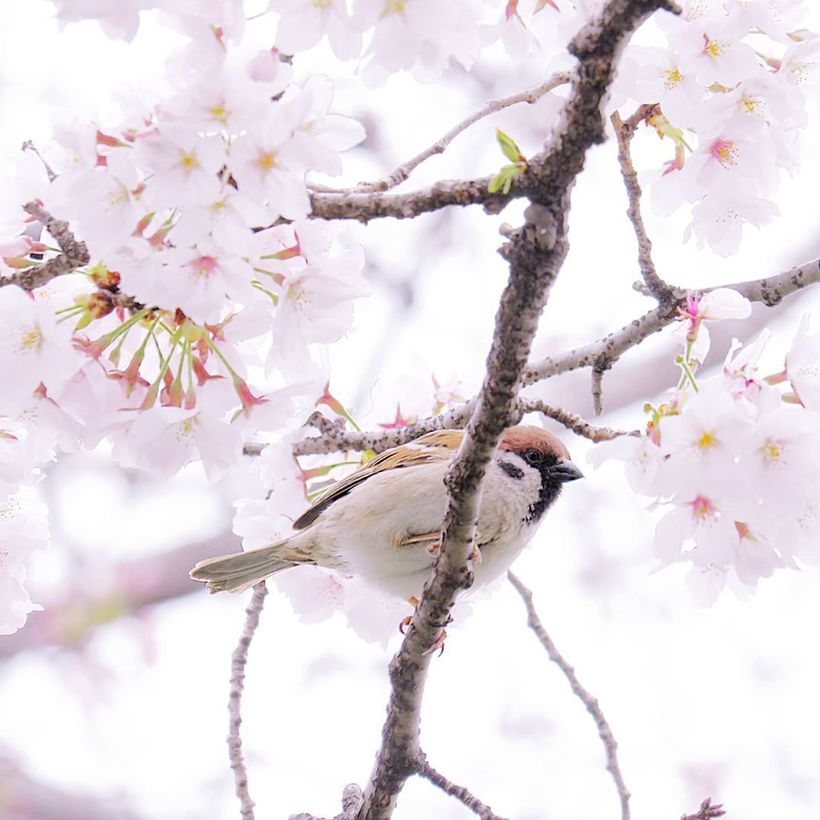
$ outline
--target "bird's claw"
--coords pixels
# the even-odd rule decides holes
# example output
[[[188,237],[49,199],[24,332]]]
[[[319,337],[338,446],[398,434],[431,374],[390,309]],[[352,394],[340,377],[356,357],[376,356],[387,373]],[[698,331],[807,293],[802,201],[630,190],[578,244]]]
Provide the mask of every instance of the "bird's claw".
[[[447,634],[446,629],[442,629],[432,645],[422,653],[425,656],[432,654],[438,650],[440,656],[444,651]]]

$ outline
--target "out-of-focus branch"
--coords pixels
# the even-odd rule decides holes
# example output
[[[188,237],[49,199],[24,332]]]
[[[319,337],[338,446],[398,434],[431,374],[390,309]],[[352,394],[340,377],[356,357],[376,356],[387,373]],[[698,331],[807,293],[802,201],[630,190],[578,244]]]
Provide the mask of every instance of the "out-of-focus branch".
[[[228,707],[229,717],[229,730],[227,739],[231,769],[234,773],[235,791],[240,803],[240,813],[243,820],[254,820],[254,803],[250,796],[247,771],[242,750],[240,729],[242,721],[241,712],[241,701],[244,688],[245,674],[249,648],[255,632],[258,626],[265,598],[268,593],[266,582],[262,581],[254,586],[251,600],[246,610],[246,617],[238,644],[232,655],[231,664],[230,690]]]
[[[58,599],[43,602],[44,609],[30,614],[25,628],[0,640],[0,659],[24,650],[48,647],[67,648],[83,646],[98,628],[118,618],[134,614],[146,607],[201,589],[200,585],[190,580],[188,570],[197,561],[241,548],[238,538],[232,533],[227,532],[206,540],[193,542],[163,553],[116,563],[104,568],[98,568],[93,576],[86,568],[82,577],[71,579]]]
[[[360,820],[386,820],[392,816],[398,794],[409,776],[417,772],[420,758],[419,731],[421,705],[432,649],[442,640],[457,593],[472,584],[470,561],[483,474],[504,429],[515,421],[519,413],[517,394],[541,312],[567,252],[566,225],[570,202],[569,193],[589,148],[604,139],[604,126],[600,111],[623,44],[644,18],[660,7],[677,9],[665,0],[610,0],[599,17],[587,24],[572,41],[569,51],[580,60],[572,76],[570,93],[547,149],[530,163],[531,191],[524,226],[511,233],[501,252],[510,265],[509,281],[501,297],[484,381],[460,448],[445,477],[449,498],[441,538],[441,547],[432,577],[428,580],[402,645],[390,665],[391,695],[376,764],[367,787]]]
[[[434,155],[443,153],[455,138],[481,119],[516,104],[524,102],[532,104],[554,89],[569,82],[569,74],[561,72],[555,74],[537,87],[486,103],[481,109],[464,119],[426,149],[402,164],[389,174],[375,182],[361,183],[350,189],[340,189],[322,186],[310,186],[314,192],[342,195],[387,191],[405,181],[415,168]]]
[[[646,120],[659,109],[657,104],[641,105],[633,115],[624,121],[616,110],[611,117],[618,145],[618,159],[629,203],[627,213],[637,238],[639,267],[647,289],[661,303],[668,303],[681,295],[658,275],[652,256],[652,245],[643,222],[640,206],[642,192],[630,154],[630,144],[639,123]]]
[[[24,210],[42,224],[60,246],[61,253],[44,263],[30,267],[0,278],[0,286],[12,284],[30,290],[43,285],[59,275],[68,273],[88,263],[90,258],[86,245],[75,238],[66,221],[56,219],[36,201],[32,201],[23,206]]]
[[[603,372],[608,369],[627,351],[674,322],[678,316],[678,308],[685,307],[685,297],[666,306],[658,306],[620,328],[592,342],[553,357],[530,363],[522,376],[523,385],[531,385],[564,373],[586,367]],[[347,450],[356,451],[371,450],[378,452],[403,444],[426,433],[439,429],[464,427],[474,411],[476,399],[472,399],[439,415],[424,418],[403,427],[386,430],[357,432],[335,427],[323,430],[321,435],[308,437],[293,444],[294,455],[322,454]],[[753,302],[759,302],[771,307],[780,303],[786,297],[820,281],[820,257],[776,276],[722,286],[734,289]],[[246,454],[257,455],[264,445],[249,444],[245,448]],[[705,288],[701,292],[706,293],[716,288]]]
[[[139,815],[125,807],[119,801],[96,795],[73,793],[33,779],[18,768],[9,756],[3,753],[0,757],[0,815],[7,820],[139,820]]]
[[[617,744],[610,727],[597,701],[580,683],[573,668],[560,653],[544,628],[535,608],[532,592],[509,570],[508,578],[525,603],[528,617],[528,624],[546,651],[550,660],[559,667],[567,679],[574,693],[582,702],[594,721],[605,750],[607,764],[606,768],[610,772],[616,787],[621,807],[621,820],[629,820],[630,816],[629,798],[630,794],[622,777],[617,758]]]
[[[418,762],[417,774],[428,780],[449,795],[460,801],[466,807],[476,814],[482,820],[504,820],[500,816],[496,815],[489,806],[485,804],[473,795],[467,788],[457,785],[433,768],[427,760],[425,755]]]
[[[713,805],[709,796],[700,805],[698,812],[691,814],[686,814],[682,815],[681,820],[711,820],[725,815],[726,813],[721,803]]]

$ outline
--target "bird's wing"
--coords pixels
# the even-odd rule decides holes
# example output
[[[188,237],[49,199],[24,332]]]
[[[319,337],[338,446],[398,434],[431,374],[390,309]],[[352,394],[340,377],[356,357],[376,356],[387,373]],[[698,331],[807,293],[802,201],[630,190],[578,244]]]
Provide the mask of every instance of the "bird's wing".
[[[404,445],[389,449],[380,454],[352,473],[331,486],[315,499],[311,505],[293,524],[294,529],[303,529],[311,524],[334,502],[349,493],[352,489],[373,476],[388,470],[410,467],[441,461],[448,461],[453,457],[461,442],[463,434],[461,430],[446,429],[429,433]]]

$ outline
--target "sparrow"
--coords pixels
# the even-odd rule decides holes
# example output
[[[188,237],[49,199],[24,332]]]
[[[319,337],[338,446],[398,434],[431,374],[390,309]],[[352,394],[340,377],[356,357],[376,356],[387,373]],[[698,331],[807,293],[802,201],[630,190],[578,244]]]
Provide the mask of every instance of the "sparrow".
[[[209,591],[241,591],[276,573],[301,564],[316,565],[361,578],[389,596],[417,602],[435,559],[448,501],[444,478],[463,438],[462,430],[447,429],[429,433],[404,445],[388,449],[324,491],[293,524],[293,534],[269,546],[200,561],[189,573],[192,579],[206,582]],[[583,477],[559,439],[551,432],[532,426],[515,426],[505,430],[485,473],[473,552],[474,586],[482,586],[503,574],[535,533],[546,512],[560,494],[564,483]]]

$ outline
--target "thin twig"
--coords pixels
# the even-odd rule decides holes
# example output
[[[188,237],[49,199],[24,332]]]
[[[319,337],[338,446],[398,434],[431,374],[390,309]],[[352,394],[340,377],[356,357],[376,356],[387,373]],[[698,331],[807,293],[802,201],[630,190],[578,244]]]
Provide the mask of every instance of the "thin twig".
[[[532,593],[512,571],[508,571],[508,578],[523,600],[527,610],[529,625],[546,651],[550,660],[559,667],[567,679],[575,695],[580,699],[595,722],[600,737],[604,745],[607,763],[606,768],[610,773],[615,784],[620,802],[622,820],[629,820],[630,816],[629,798],[630,794],[624,782],[617,759],[617,744],[611,729],[597,701],[580,683],[573,668],[562,656],[544,628],[535,608]]]
[[[363,182],[349,189],[340,189],[326,186],[312,185],[311,190],[315,192],[345,195],[387,191],[405,181],[415,168],[434,155],[443,153],[453,140],[471,126],[483,118],[516,104],[524,102],[532,104],[554,89],[569,82],[569,75],[564,72],[555,74],[543,83],[532,89],[488,102],[479,110],[475,112],[456,125],[429,147],[401,165],[381,179],[371,182]]]
[[[242,721],[241,706],[248,652],[253,636],[258,625],[265,598],[268,592],[265,582],[263,581],[254,586],[251,600],[246,610],[246,618],[238,644],[232,655],[231,664],[230,692],[228,705],[229,721],[228,745],[230,764],[234,774],[235,792],[240,802],[241,816],[243,820],[254,820],[254,804],[249,792],[247,771],[242,750],[242,743],[240,729]]]
[[[659,302],[666,303],[680,296],[673,288],[661,278],[657,271],[652,258],[652,245],[643,222],[640,205],[642,192],[630,153],[630,143],[639,124],[654,114],[660,107],[656,104],[641,105],[632,116],[624,122],[616,110],[611,117],[618,145],[618,159],[629,202],[627,213],[637,238],[639,267],[646,287]]]
[[[537,399],[523,399],[519,402],[523,413],[538,412],[560,423],[576,434],[595,442],[607,441],[623,436],[639,436],[641,431],[625,431],[603,426],[593,426],[577,415],[561,408],[555,407]]]
[[[455,784],[431,766],[423,754],[418,761],[416,771],[418,775],[428,780],[449,795],[460,801],[463,805],[472,811],[482,820],[505,820],[493,812],[491,808],[478,799],[466,788]]]
[[[682,815],[681,820],[711,820],[725,815],[726,813],[721,803],[713,805],[709,796],[701,804],[698,811],[694,814],[688,814]]]

